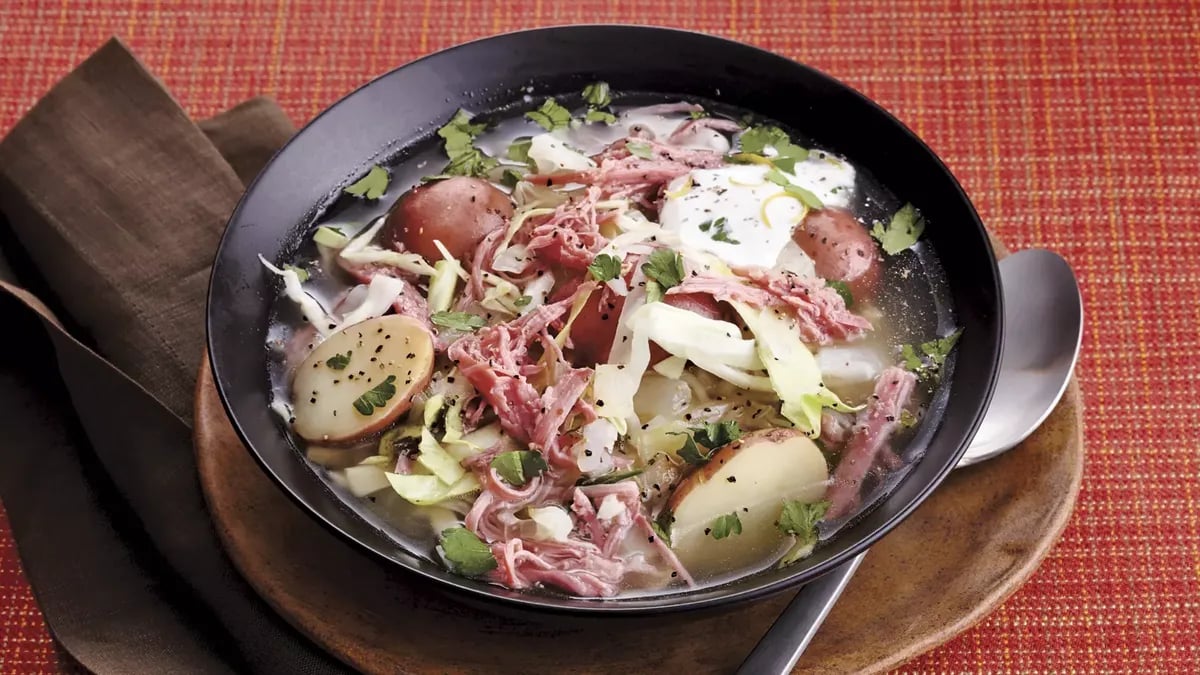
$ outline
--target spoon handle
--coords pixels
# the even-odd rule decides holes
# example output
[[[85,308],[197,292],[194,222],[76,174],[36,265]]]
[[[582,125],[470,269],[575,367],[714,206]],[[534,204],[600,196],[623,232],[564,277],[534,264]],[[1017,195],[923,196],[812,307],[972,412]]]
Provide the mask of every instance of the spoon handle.
[[[802,587],[772,626],[760,640],[738,669],[738,675],[783,675],[790,673],[852,577],[865,556],[865,552]]]

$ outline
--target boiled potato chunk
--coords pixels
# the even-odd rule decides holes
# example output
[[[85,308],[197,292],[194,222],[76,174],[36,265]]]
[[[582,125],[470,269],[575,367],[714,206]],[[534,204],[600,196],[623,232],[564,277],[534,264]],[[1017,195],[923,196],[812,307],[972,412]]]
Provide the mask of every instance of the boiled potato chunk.
[[[390,315],[354,324],[336,333],[317,346],[299,368],[293,380],[294,431],[306,440],[331,443],[352,441],[383,430],[410,408],[412,397],[423,390],[430,380],[435,354],[431,335],[420,322],[406,316]]]
[[[698,576],[764,566],[783,553],[791,542],[791,537],[780,532],[776,525],[784,502],[788,500],[819,501],[825,493],[828,476],[826,460],[815,444],[795,429],[767,429],[751,433],[715,452],[708,463],[689,474],[678,486],[667,505],[674,518],[670,531],[673,548],[683,564],[693,575]],[[743,531],[718,540],[711,535],[715,520],[732,513],[737,513]]]

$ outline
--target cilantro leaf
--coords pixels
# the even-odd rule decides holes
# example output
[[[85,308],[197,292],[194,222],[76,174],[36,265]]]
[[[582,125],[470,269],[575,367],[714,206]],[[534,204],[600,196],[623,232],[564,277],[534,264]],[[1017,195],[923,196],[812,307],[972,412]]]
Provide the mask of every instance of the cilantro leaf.
[[[925,221],[919,212],[911,203],[907,203],[893,215],[890,221],[886,226],[880,221],[876,221],[871,232],[872,237],[879,241],[883,249],[889,255],[895,255],[915,244],[925,229]]]
[[[618,119],[613,113],[592,108],[589,108],[585,114],[584,120],[589,123],[598,122],[610,125],[617,123]]]
[[[390,181],[390,174],[381,167],[373,165],[367,174],[344,189],[347,194],[371,200],[377,199],[384,194]]]
[[[532,297],[528,295],[523,295],[514,300],[513,304],[517,307],[524,307],[528,305],[532,302]]]
[[[720,516],[714,520],[710,528],[709,532],[714,539],[719,540],[735,534],[740,535],[742,532],[742,525],[736,511],[732,513]]]
[[[349,350],[344,354],[336,354],[325,361],[329,368],[336,370],[344,370],[348,365],[353,352]]]
[[[616,471],[606,474],[589,478],[584,478],[578,481],[577,485],[585,486],[590,485],[600,485],[617,483],[637,476],[643,473],[643,469],[632,469],[623,471]]]
[[[827,501],[808,503],[797,500],[789,500],[784,502],[777,526],[779,530],[786,534],[794,535],[805,544],[814,543],[817,538],[816,525],[824,516],[831,503]]]
[[[713,423],[708,423],[703,427],[692,429],[694,438],[697,442],[710,448],[718,448],[739,439],[742,435],[739,423],[735,420],[729,420]]]
[[[563,128],[569,125],[571,121],[570,111],[560,105],[552,98],[547,98],[539,109],[525,113],[525,117],[533,121],[548,131],[552,131],[559,128]]]
[[[393,375],[389,375],[386,379],[357,398],[353,403],[355,410],[365,416],[371,415],[376,408],[382,407],[397,393],[394,383],[397,378]]]
[[[601,254],[596,256],[587,268],[594,279],[601,282],[605,282],[617,278],[621,272],[622,261],[618,258],[609,254]]]
[[[683,445],[677,452],[678,456],[683,460],[689,464],[700,466],[708,462],[711,457],[711,450],[698,446],[692,434],[685,432],[668,432],[668,435],[681,435],[686,437]]]
[[[591,106],[597,108],[602,108],[608,106],[611,102],[611,94],[608,82],[598,81],[588,85],[583,90],[582,94],[585,101]]]
[[[647,143],[634,141],[630,141],[625,144],[625,148],[633,155],[645,159],[653,159],[653,150],[651,145]]]
[[[900,349],[904,367],[908,370],[915,373],[922,379],[940,380],[940,371],[949,355],[955,346],[962,332],[961,328],[946,336],[922,343],[916,347],[912,345],[902,345]]]
[[[447,311],[433,313],[430,317],[431,322],[436,325],[455,330],[466,332],[472,332],[486,325],[486,321],[483,317],[465,312],[458,312]]]
[[[808,158],[809,152],[806,148],[793,144],[787,133],[777,127],[769,125],[761,125],[751,127],[742,132],[738,140],[742,152],[767,156],[767,148],[774,150],[774,155],[769,157],[773,164],[786,171],[793,172],[795,164]]]
[[[820,209],[825,207],[816,195],[810,191],[794,184],[779,168],[772,167],[763,178],[784,188],[784,192],[796,198],[806,206],[813,209]]]
[[[528,164],[530,160],[528,155],[531,145],[531,137],[523,136],[515,139],[511,142],[506,151],[507,158],[514,161]]]
[[[646,262],[642,266],[642,270],[648,278],[658,283],[663,291],[681,283],[686,275],[682,258],[679,253],[669,249],[658,249],[649,255]]]
[[[443,530],[440,536],[442,549],[444,558],[450,563],[454,571],[465,576],[473,577],[482,575],[496,568],[498,564],[488,545],[464,527],[455,527]]]
[[[496,166],[499,162],[474,146],[474,139],[487,128],[485,123],[471,123],[469,114],[460,109],[451,120],[437,131],[437,135],[444,139],[444,150],[450,161],[441,174],[447,176],[481,176]]]
[[[651,521],[650,524],[653,531],[667,546],[671,546],[672,542],[669,532],[657,521]]]
[[[310,274],[307,269],[289,264],[284,264],[282,269],[286,271],[291,271],[295,272],[301,283],[305,282],[310,278]]]
[[[826,285],[834,289],[843,300],[847,308],[851,308],[854,303],[854,299],[849,287],[845,281],[837,280],[826,280]]]
[[[492,460],[490,465],[506,482],[515,487],[520,487],[526,484],[529,480],[547,470],[548,466],[545,460],[539,452],[526,450],[522,451],[511,451],[498,454]]]

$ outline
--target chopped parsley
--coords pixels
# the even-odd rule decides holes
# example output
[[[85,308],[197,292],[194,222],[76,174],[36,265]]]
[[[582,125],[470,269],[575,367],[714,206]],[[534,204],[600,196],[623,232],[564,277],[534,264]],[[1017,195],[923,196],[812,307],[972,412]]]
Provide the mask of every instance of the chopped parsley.
[[[491,461],[490,465],[506,482],[515,487],[520,487],[526,484],[529,480],[547,470],[548,466],[545,460],[540,453],[535,451],[524,450],[500,453]]]
[[[875,221],[871,234],[881,245],[885,252],[889,255],[895,255],[913,246],[924,231],[925,221],[923,217],[911,203],[907,203],[894,214],[886,226],[880,221]]]
[[[451,120],[437,131],[437,135],[444,139],[444,150],[450,162],[442,171],[442,176],[481,176],[497,166],[498,161],[474,146],[474,139],[487,128],[485,123],[470,123],[471,115],[460,109]]]
[[[659,521],[651,521],[650,525],[654,533],[668,546],[670,546],[672,542],[669,532]]]
[[[695,120],[701,119],[710,116],[708,112],[702,109],[700,110],[696,110],[689,113],[690,119]]]
[[[595,109],[588,109],[585,114],[584,120],[589,123],[598,122],[610,125],[617,123],[618,119],[613,113]]]
[[[517,308],[528,306],[532,301],[532,296],[527,295],[523,295],[514,300],[514,304]]]
[[[352,355],[352,350],[348,350],[345,354],[336,354],[328,359],[325,362],[328,367],[335,370],[344,370],[348,365]]]
[[[386,379],[357,398],[353,403],[353,407],[361,414],[365,416],[371,415],[375,409],[383,407],[396,393],[396,389],[394,383],[396,379],[395,375],[389,375]]]
[[[465,312],[456,312],[446,311],[444,312],[437,312],[431,315],[430,319],[433,324],[454,330],[466,332],[472,332],[486,325],[486,321],[483,317]]]
[[[660,290],[664,291],[681,283],[687,274],[682,259],[679,253],[670,249],[658,249],[649,255],[646,262],[642,266],[642,270],[648,278],[656,282],[660,286]]]
[[[719,540],[735,534],[739,536],[742,532],[742,525],[736,512],[730,512],[732,513],[720,516],[714,520],[709,530],[709,532],[714,539]]]
[[[834,289],[843,300],[847,308],[851,308],[854,303],[854,299],[848,284],[844,281],[838,280],[826,280],[826,286]]]
[[[499,183],[507,187],[513,188],[523,179],[523,175],[512,169],[506,168],[502,171]]]
[[[765,179],[784,188],[784,192],[796,198],[806,206],[813,209],[820,209],[824,207],[823,203],[814,193],[791,182],[785,174],[777,168],[773,167],[765,174]]]
[[[682,435],[686,437],[683,445],[678,452],[679,457],[687,463],[695,465],[702,465],[708,462],[715,450],[740,438],[742,434],[738,421],[731,420],[706,424],[701,427],[692,428],[685,432],[667,432],[673,435]]]
[[[940,380],[940,372],[946,360],[953,349],[962,333],[962,329],[958,329],[946,336],[922,343],[918,346],[908,345],[901,346],[901,356],[904,361],[903,365],[908,370],[915,373],[922,379]]]
[[[618,258],[609,254],[601,254],[596,256],[587,268],[594,279],[601,282],[605,282],[617,278],[621,272],[622,261]]]
[[[344,189],[347,194],[371,200],[377,199],[384,194],[390,181],[390,174],[380,166],[373,165],[367,174]]]
[[[553,98],[547,98],[539,109],[525,113],[525,117],[533,121],[548,131],[567,127],[572,119],[570,111],[557,103]]]
[[[598,81],[586,86],[583,90],[582,94],[585,101],[590,107],[599,108],[607,107],[611,102],[611,94],[608,82]]]
[[[801,541],[807,544],[815,542],[817,537],[816,527],[830,506],[830,502],[826,501],[807,503],[797,500],[790,500],[784,502],[777,526],[779,530],[786,534],[795,535]]]
[[[730,237],[728,230],[728,222],[724,215],[715,219],[706,221],[699,225],[700,231],[707,233],[714,241],[727,243],[737,245],[741,242]]]
[[[653,159],[653,147],[648,143],[633,141],[627,141],[624,147],[633,155],[645,159]]]
[[[793,144],[787,133],[777,127],[769,125],[752,126],[741,133],[739,143],[742,152],[767,156],[767,148],[771,148],[775,153],[769,157],[772,164],[789,173],[793,172],[796,163],[807,159],[809,152],[806,148]]]
[[[480,576],[496,568],[498,564],[488,545],[464,527],[456,527],[443,530],[440,536],[443,555],[456,573],[470,577]]]

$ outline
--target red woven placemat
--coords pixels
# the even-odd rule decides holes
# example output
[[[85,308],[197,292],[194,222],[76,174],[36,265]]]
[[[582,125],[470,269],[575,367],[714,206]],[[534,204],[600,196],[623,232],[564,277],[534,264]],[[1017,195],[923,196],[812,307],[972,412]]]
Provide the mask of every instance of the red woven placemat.
[[[1069,258],[1081,278],[1088,319],[1078,374],[1085,394],[1088,461],[1077,512],[1061,543],[1028,585],[975,629],[905,667],[908,672],[1194,671],[1200,661],[1200,372],[1200,129],[1200,6],[1186,2],[1047,2],[924,2],[737,0],[716,1],[380,0],[370,3],[317,0],[176,2],[3,0],[0,8],[0,134],[7,130],[58,79],[112,34],[122,36],[196,117],[213,114],[255,94],[273,95],[299,124],[368,77],[433,50],[487,34],[557,23],[627,22],[685,27],[732,37],[802,60],[843,79],[894,112],[926,139],[957,175],[991,228],[1012,248],[1051,247]],[[54,671],[59,664],[20,567],[0,509],[0,672]]]

